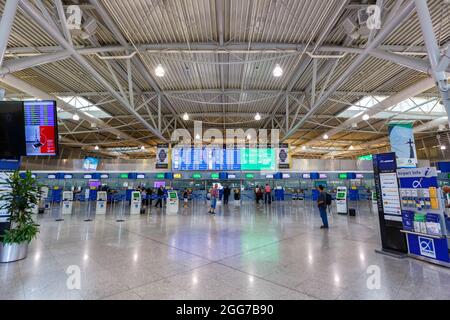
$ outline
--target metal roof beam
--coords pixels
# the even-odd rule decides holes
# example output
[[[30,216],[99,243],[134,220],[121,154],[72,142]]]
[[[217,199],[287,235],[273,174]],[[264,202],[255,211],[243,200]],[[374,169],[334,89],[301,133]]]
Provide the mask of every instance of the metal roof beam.
[[[54,53],[44,54],[36,56],[26,57],[18,59],[10,60],[6,61],[0,69],[0,76],[30,68],[39,66],[44,64],[51,63],[63,60],[68,58],[71,56],[70,52],[64,50]]]
[[[28,94],[32,97],[37,99],[48,100],[56,100],[58,103],[58,107],[67,112],[74,114],[78,114],[81,120],[89,121],[87,122],[91,123],[95,123],[97,127],[107,129],[107,131],[117,136],[121,136],[121,139],[133,140],[134,138],[127,134],[122,131],[115,129],[111,127],[106,124],[102,120],[89,116],[85,113],[79,110],[73,106],[60,99],[55,96],[48,94],[41,90],[30,85],[24,81],[12,75],[5,75],[4,77],[0,78],[0,82],[3,82],[9,86],[15,88]]]
[[[109,29],[109,30],[123,47],[127,50],[135,50],[128,42],[125,38],[122,33],[99,0],[89,0],[90,3],[95,7],[96,11],[106,25]],[[144,78],[148,82],[155,92],[160,93],[161,91],[159,87],[148,71],[146,66],[143,63],[139,57],[133,57],[132,60],[133,64],[138,71]],[[164,100],[171,111],[175,116],[177,113],[167,98],[163,96]],[[158,130],[160,135],[162,136],[161,130]],[[183,127],[185,125],[181,122],[180,122]],[[167,139],[165,138],[162,140],[167,141]]]
[[[288,52],[294,53],[313,50],[315,47],[317,52],[341,52],[351,54],[359,54],[364,50],[364,46],[356,46],[330,45],[325,44],[317,46],[313,45],[264,42],[247,43],[235,42],[226,43],[222,47],[215,43],[203,42],[189,44],[183,43],[136,44],[136,48],[141,52],[154,53],[173,53],[188,52],[211,53],[265,53],[270,54],[277,53],[284,54]],[[6,49],[6,55],[14,56],[23,55],[36,55],[40,53],[53,53],[65,49],[60,46],[39,46],[37,47],[14,47]],[[95,46],[90,47],[78,45],[74,47],[80,55],[91,55],[99,53],[108,53],[123,52],[130,49],[130,45],[117,45]],[[427,52],[425,46],[387,45],[380,45],[378,49],[394,54],[411,55],[426,56]]]
[[[42,28],[56,41],[67,50],[71,53],[72,57],[100,84],[108,91],[131,113],[138,119],[140,120],[145,127],[157,137],[164,141],[168,141],[162,134],[143,119],[141,115],[136,112],[126,99],[116,92],[114,88],[102,77],[100,73],[93,68],[88,61],[77,52],[64,38],[60,33],[59,30],[55,30],[41,15],[32,4],[27,1],[21,0],[20,7]]]
[[[4,9],[1,19],[0,24],[0,66],[2,66],[3,61],[9,38],[12,28],[17,9],[20,0],[7,0]]]
[[[439,69],[441,61],[440,51],[434,31],[427,0],[414,0],[422,32],[422,33],[426,46],[433,76],[442,97],[442,101],[450,121],[450,85],[449,87],[447,76],[444,71]],[[444,61],[449,58],[444,56]],[[447,54],[450,50],[450,48],[447,52]]]
[[[363,91],[336,91],[333,95],[354,96],[365,96],[369,95],[380,96],[390,96],[398,93],[399,92],[385,91],[375,91],[371,92]],[[76,95],[86,97],[98,97],[111,95],[111,93],[106,91],[92,92],[80,92],[68,91],[66,92],[52,92],[51,95],[64,96],[69,96]],[[201,91],[193,90],[179,91],[181,90],[165,90],[163,93],[170,95],[178,94],[182,95],[191,94],[219,94],[223,91],[219,89],[206,89]],[[239,94],[243,92],[250,94],[267,94],[280,95],[280,90],[261,90],[249,89],[242,91],[234,89],[225,89],[224,94]],[[439,97],[439,93],[427,92],[416,95],[419,97],[426,97],[428,98]],[[5,95],[8,98],[14,98],[18,97],[23,98],[28,97],[21,93],[10,93]],[[305,93],[304,91],[291,91],[291,98],[293,94],[301,95]],[[152,91],[143,91],[142,95],[153,95],[156,93]],[[281,91],[281,95],[286,92]],[[125,93],[128,94],[127,90]]]
[[[408,2],[392,20],[388,21],[386,25],[380,30],[378,34],[367,47],[353,62],[344,72],[322,96],[314,105],[308,113],[306,117],[297,122],[294,126],[281,140],[285,140],[294,134],[296,130],[300,127],[307,121],[309,116],[315,113],[322,105],[348,78],[352,74],[361,66],[370,54],[371,51],[379,46],[383,40],[387,38],[398,26],[398,25],[412,13],[415,7],[413,2]]]

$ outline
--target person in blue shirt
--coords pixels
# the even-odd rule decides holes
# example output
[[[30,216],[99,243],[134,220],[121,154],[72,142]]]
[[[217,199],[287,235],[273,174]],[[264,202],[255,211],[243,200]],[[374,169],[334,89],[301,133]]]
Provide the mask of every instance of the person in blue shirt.
[[[320,184],[318,188],[319,190],[319,194],[318,198],[317,203],[322,221],[323,225],[319,228],[324,229],[328,229],[328,225],[327,210],[327,193],[324,191],[324,187]]]

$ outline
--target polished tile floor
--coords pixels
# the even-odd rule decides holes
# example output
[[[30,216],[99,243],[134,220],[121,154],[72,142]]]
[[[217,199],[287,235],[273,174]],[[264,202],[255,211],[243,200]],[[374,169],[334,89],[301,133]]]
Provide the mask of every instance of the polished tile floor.
[[[87,208],[81,204],[75,204],[73,216],[64,216],[64,222],[55,222],[58,208],[37,218],[42,230],[38,238],[32,242],[27,260],[0,266],[0,299],[239,299],[450,299],[450,270],[408,258],[400,260],[374,253],[380,246],[376,213],[370,204],[360,203],[358,217],[330,215],[330,230],[321,230],[319,216],[312,204],[299,201],[277,203],[267,206],[246,202],[240,205],[219,206],[217,216],[208,216],[206,204],[200,201],[189,204],[189,208],[180,208],[178,216],[169,216],[159,209],[152,208],[144,215],[124,215],[125,222],[115,222],[122,209],[119,205],[109,209],[106,216],[96,216],[93,221],[85,222]],[[371,290],[367,288],[368,267],[374,265],[380,268],[380,289]],[[80,288],[76,288],[78,273]]]

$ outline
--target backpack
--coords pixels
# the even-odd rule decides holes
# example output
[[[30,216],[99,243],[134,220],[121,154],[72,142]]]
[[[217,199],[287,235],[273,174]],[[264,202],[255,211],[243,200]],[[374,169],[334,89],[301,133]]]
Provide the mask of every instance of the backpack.
[[[328,193],[326,193],[326,203],[327,205],[331,205],[332,203],[332,196]]]

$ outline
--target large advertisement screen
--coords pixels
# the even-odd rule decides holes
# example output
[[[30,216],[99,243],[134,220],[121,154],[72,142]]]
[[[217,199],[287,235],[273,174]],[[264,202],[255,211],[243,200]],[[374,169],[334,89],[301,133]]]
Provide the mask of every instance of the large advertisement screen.
[[[55,156],[58,152],[58,148],[57,115],[56,105],[55,101],[25,101],[24,104],[25,131],[26,151],[26,156]]]
[[[243,149],[234,148],[228,149],[224,148],[204,147],[200,148],[190,147],[176,147],[172,149],[172,169],[175,170],[274,170],[277,168],[276,155],[276,149],[268,148],[241,148]]]
[[[92,157],[86,157],[83,162],[83,169],[89,171],[96,171],[99,163],[99,159]]]
[[[8,101],[0,101],[0,159],[17,159],[21,156],[25,155],[25,134],[23,129],[24,125],[23,108],[23,103],[19,101],[18,102]]]

